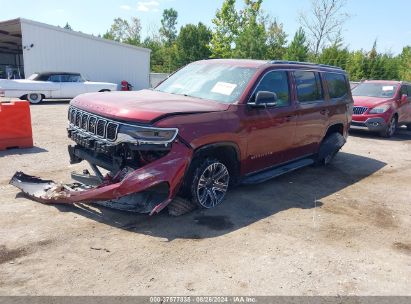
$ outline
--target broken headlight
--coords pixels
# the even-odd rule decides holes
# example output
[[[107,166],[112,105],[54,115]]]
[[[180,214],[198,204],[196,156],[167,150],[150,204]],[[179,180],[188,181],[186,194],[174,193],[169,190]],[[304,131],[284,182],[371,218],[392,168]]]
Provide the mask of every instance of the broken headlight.
[[[175,140],[178,133],[178,128],[161,128],[140,126],[124,125],[120,125],[118,136],[118,141],[129,142],[135,142],[139,144],[144,144],[167,145]]]

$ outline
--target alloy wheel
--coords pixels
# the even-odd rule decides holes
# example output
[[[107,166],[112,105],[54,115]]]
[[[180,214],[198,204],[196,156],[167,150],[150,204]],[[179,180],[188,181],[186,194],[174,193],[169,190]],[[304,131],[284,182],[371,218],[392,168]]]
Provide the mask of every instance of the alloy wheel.
[[[201,206],[205,208],[212,208],[216,206],[222,202],[226,194],[228,188],[230,176],[227,167],[222,163],[218,162],[214,162],[207,167],[202,173],[198,181],[197,190],[197,195],[198,201]]]

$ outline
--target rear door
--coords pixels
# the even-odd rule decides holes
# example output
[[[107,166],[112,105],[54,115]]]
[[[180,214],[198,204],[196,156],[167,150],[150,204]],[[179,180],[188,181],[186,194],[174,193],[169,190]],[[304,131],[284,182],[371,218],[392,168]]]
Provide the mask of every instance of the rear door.
[[[298,115],[293,146],[293,154],[297,157],[302,157],[316,152],[324,134],[324,130],[327,123],[329,114],[328,103],[325,102],[324,97],[324,92],[319,72],[314,71],[298,70],[293,72],[296,94]]]
[[[247,153],[247,162],[246,169],[247,173],[258,171],[284,162],[287,158],[286,154],[292,148],[296,122],[295,106],[292,102],[290,91],[290,80],[288,71],[271,70],[265,73],[256,87],[249,102],[253,104],[256,94],[260,91],[270,91],[277,95],[278,100],[275,106],[271,106],[264,108],[256,108],[249,106],[246,107],[245,122],[247,129],[247,140],[248,144]]]

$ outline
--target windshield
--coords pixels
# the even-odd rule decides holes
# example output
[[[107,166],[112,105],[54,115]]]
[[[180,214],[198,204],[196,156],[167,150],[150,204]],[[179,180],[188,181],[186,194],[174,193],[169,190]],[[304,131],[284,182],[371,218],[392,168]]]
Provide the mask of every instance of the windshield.
[[[206,63],[196,63],[188,65],[171,76],[155,89],[157,91],[200,98],[213,100],[225,103],[232,103],[238,100],[252,77],[256,73],[256,68],[250,68],[234,66],[230,66],[226,64],[216,64]]]
[[[393,98],[397,89],[397,85],[389,85],[382,83],[363,83],[361,84],[360,84],[352,90],[352,95],[355,96],[380,97],[379,98]]]

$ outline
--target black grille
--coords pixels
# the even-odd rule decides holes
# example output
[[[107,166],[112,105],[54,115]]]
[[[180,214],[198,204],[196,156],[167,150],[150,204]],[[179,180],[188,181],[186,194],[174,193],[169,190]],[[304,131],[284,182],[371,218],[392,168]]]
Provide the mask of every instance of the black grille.
[[[95,117],[90,117],[89,119],[87,131],[91,133],[95,134],[96,130],[96,128],[97,118]]]
[[[107,126],[107,134],[106,132],[107,139],[111,140],[115,140],[116,138],[117,133],[118,125],[115,124],[111,122],[109,122]]]
[[[109,120],[77,109],[73,107],[69,107],[68,118],[71,126],[75,127],[76,129],[80,129],[90,134],[96,135],[101,138],[106,139],[110,141],[116,141],[119,124],[115,122]]]
[[[75,122],[75,110],[73,109],[69,109],[69,119],[72,124],[76,123]]]
[[[357,106],[353,107],[353,113],[356,115],[361,115],[365,113],[368,109],[367,107],[366,107]]]
[[[107,121],[99,119],[97,123],[97,128],[96,135],[102,137],[106,136],[105,135],[105,129],[107,122]]]
[[[82,120],[81,127],[82,129],[87,130],[88,121],[89,115],[85,114],[82,115]]]
[[[81,127],[81,123],[80,125],[81,119],[81,112],[76,112],[75,117],[75,124],[76,126]]]

